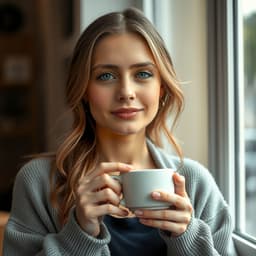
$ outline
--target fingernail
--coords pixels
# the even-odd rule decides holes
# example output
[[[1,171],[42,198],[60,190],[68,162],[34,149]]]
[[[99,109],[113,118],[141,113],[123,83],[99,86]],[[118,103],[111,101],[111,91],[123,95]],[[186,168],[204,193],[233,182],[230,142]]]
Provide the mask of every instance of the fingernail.
[[[133,166],[128,164],[124,164],[124,167],[129,170],[133,168]]]
[[[183,176],[178,173],[176,173],[178,179],[175,180],[180,183],[183,181],[184,177],[185,176]]]
[[[185,177],[184,176],[179,174],[180,183],[181,181],[182,183],[185,179]]]
[[[143,212],[139,210],[135,210],[134,214],[137,216],[142,216],[143,214]]]
[[[156,199],[160,199],[161,195],[160,193],[155,191],[155,192],[152,193],[152,196]]]
[[[121,210],[123,211],[123,215],[126,216],[130,215],[128,214],[130,213],[126,210]]]

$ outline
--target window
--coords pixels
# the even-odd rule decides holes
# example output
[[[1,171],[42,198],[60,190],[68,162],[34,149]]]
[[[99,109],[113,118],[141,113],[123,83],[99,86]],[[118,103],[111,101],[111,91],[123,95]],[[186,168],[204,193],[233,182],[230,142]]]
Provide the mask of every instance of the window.
[[[231,206],[235,221],[235,233],[234,238],[240,255],[256,255],[256,222],[255,218],[256,206],[256,67],[256,1],[247,0],[239,0],[229,1],[218,0],[214,1],[208,0],[208,13],[209,81],[209,109],[210,123],[209,121],[210,132],[209,165],[211,170],[216,170],[215,177],[223,193]]]
[[[238,112],[239,113],[236,123],[238,130],[238,134],[241,139],[237,142],[241,152],[240,158],[242,158],[239,166],[239,170],[244,176],[245,186],[241,187],[245,190],[240,191],[240,195],[244,201],[244,210],[241,215],[245,220],[237,223],[241,234],[244,234],[254,240],[256,240],[256,223],[255,219],[256,203],[256,67],[256,1],[240,0],[237,3],[236,17],[238,26],[237,27],[237,39],[240,43],[236,46],[237,55],[240,56],[240,60],[243,65],[237,65],[237,81],[241,81],[236,86],[237,90],[236,101],[240,102]]]

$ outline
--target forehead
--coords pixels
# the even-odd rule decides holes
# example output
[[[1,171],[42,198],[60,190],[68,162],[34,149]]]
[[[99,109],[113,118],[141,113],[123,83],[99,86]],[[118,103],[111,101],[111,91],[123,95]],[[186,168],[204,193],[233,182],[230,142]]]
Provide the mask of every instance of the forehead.
[[[124,33],[118,34],[108,35],[104,37],[97,43],[95,47],[92,61],[94,65],[97,64],[107,63],[116,64],[121,64],[137,62],[141,62],[150,61],[155,63],[152,52],[144,38],[138,34],[134,33]]]

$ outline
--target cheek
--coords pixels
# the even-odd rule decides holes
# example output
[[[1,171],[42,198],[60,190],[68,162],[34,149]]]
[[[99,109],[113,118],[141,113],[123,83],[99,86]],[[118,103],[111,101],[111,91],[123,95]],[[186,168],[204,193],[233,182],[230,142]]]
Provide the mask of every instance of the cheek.
[[[154,106],[158,108],[160,96],[160,91],[155,91],[156,90],[152,91],[148,91],[148,92],[144,94],[144,100],[146,100],[150,106]]]
[[[97,94],[96,95],[89,99],[89,102],[90,106],[98,107],[100,108],[104,106],[104,102],[106,98],[106,96]]]
[[[90,108],[92,113],[98,109],[100,109],[98,110],[104,109],[107,104],[107,101],[109,97],[109,95],[105,92],[96,88],[92,89],[94,90],[89,90],[88,95],[88,100]]]

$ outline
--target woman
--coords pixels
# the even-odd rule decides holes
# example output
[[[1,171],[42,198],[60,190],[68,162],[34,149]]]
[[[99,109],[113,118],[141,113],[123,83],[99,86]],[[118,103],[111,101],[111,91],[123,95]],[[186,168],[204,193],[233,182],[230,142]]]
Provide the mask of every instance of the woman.
[[[4,247],[4,255],[39,255],[191,255],[236,255],[232,241],[232,223],[228,207],[209,172],[199,164],[189,159],[183,159],[181,151],[166,123],[170,111],[174,118],[173,127],[183,107],[183,97],[169,56],[161,38],[150,22],[138,10],[131,8],[121,12],[110,13],[99,18],[88,27],[81,36],[75,48],[67,83],[67,102],[74,116],[72,129],[54,156],[35,159],[26,164],[17,176],[14,189],[12,210],[5,234]],[[152,199],[169,202],[172,208],[163,210],[138,210],[133,213],[127,213],[127,209],[120,207],[121,185],[110,176],[114,172],[127,172],[133,169],[150,168],[171,168],[178,170],[173,176],[175,187],[175,194],[168,194],[162,191],[152,191]],[[161,140],[162,132],[176,151],[178,156],[169,155],[161,149]]]

